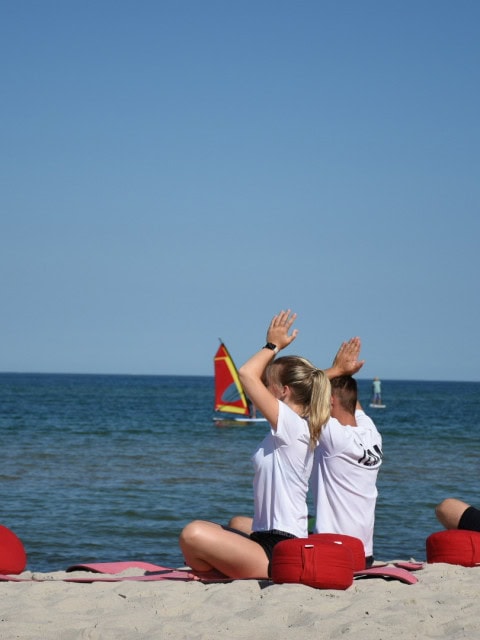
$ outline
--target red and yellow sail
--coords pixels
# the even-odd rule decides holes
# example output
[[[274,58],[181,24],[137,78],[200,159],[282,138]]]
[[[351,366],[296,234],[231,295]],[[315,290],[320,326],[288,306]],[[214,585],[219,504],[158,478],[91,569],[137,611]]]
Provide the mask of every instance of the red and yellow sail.
[[[215,387],[215,399],[214,410],[218,412],[222,412],[246,416],[250,417],[250,410],[246,395],[242,387],[236,367],[225,345],[222,341],[214,357]]]

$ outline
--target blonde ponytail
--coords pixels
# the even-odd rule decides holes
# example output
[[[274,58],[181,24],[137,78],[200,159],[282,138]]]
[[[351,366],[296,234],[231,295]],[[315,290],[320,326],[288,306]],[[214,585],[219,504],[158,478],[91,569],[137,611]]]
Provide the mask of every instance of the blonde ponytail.
[[[311,400],[309,410],[309,421],[310,443],[313,448],[317,445],[322,430],[324,426],[330,418],[331,400],[331,386],[328,378],[324,371],[316,369],[312,376],[312,387]]]
[[[296,403],[302,407],[303,411],[302,416],[308,420],[310,436],[310,445],[313,450],[317,444],[323,427],[330,417],[331,388],[329,380],[324,371],[318,369],[307,359],[297,356],[285,356],[276,359],[267,368],[266,375],[269,380],[283,386],[288,386]]]

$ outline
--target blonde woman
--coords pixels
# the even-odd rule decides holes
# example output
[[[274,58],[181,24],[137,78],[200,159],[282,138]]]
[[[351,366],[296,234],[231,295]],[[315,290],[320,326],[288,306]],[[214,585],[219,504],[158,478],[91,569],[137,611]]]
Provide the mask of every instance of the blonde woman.
[[[321,431],[330,414],[330,384],[327,375],[304,358],[293,356],[274,359],[276,354],[294,341],[298,333],[297,329],[290,331],[297,315],[288,310],[275,315],[267,329],[267,344],[240,368],[239,373],[247,395],[269,422],[270,430],[254,454],[254,513],[252,533],[242,533],[208,521],[193,521],[182,530],[179,542],[186,563],[197,573],[217,573],[234,578],[267,578],[274,545],[284,539],[307,536],[307,498],[308,483],[313,463],[313,452]]]

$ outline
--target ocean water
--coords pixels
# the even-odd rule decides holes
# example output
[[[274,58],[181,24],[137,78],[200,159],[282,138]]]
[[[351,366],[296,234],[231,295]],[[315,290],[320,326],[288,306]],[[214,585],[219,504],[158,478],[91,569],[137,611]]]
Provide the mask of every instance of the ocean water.
[[[184,563],[176,541],[184,524],[197,517],[224,523],[234,514],[252,514],[252,469],[250,456],[265,433],[265,424],[219,428],[213,424],[213,377],[198,377],[22,374],[0,374],[0,523],[10,528],[22,539],[28,554],[28,569],[35,571],[59,571],[74,563],[138,559],[175,567]],[[369,409],[370,380],[359,380],[360,398],[383,435],[384,461],[379,476],[374,550],[376,559],[425,559],[425,538],[441,528],[434,515],[434,505],[446,496],[455,496],[480,506],[480,429],[480,383],[393,381],[382,381],[385,409]]]

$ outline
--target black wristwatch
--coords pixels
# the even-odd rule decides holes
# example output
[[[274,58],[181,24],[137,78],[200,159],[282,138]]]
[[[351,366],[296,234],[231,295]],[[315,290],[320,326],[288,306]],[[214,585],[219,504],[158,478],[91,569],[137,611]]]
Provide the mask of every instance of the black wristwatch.
[[[274,343],[267,342],[263,348],[266,349],[272,350],[275,354],[277,354],[279,350],[277,346],[278,345],[272,344]]]

